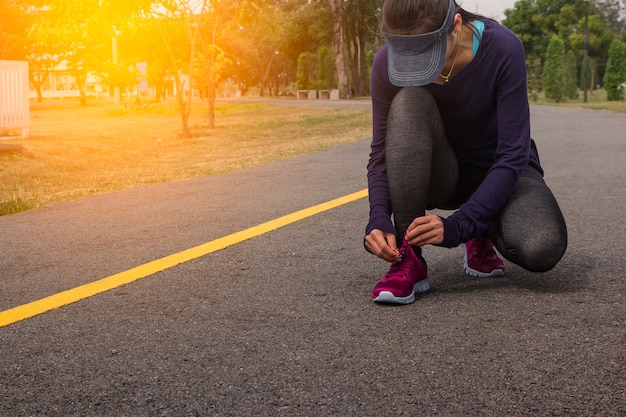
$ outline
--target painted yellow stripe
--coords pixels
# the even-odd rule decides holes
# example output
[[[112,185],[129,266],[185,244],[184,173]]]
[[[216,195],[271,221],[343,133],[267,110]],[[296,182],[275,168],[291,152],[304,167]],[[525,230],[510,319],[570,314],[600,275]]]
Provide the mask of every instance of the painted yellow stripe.
[[[6,326],[107,291],[146,277],[217,251],[315,215],[363,198],[367,196],[367,189],[366,189],[305,209],[301,210],[215,240],[156,260],[96,281],[0,312],[0,327]]]

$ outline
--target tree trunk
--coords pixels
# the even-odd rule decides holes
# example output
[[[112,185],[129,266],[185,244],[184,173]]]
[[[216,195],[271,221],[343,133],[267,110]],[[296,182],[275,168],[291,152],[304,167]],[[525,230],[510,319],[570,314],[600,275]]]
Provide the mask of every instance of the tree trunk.
[[[189,138],[192,136],[191,135],[188,124],[189,116],[189,114],[186,109],[180,112],[182,113],[181,114],[182,129],[181,136],[183,138]]]
[[[359,47],[358,51],[359,55],[359,79],[360,91],[359,96],[364,96],[368,94],[368,71],[366,55],[365,38],[365,34],[361,33],[359,35],[358,43]]]
[[[271,69],[272,64],[274,59],[274,55],[271,55],[261,77],[260,84],[260,96],[263,97],[265,96],[265,91],[268,86],[268,84],[267,80],[268,80]],[[270,94],[271,96],[271,91]]]
[[[593,95],[595,84],[596,70],[596,66],[594,65],[591,69],[591,77],[589,93]]]
[[[175,97],[177,101],[181,118],[182,127],[181,134],[181,138],[187,138],[191,137],[188,125],[188,121],[191,109],[190,103],[186,102],[186,98],[185,85],[182,80],[179,73],[177,71],[174,75],[176,91],[175,92]],[[191,90],[192,86],[190,80],[189,81],[189,87]]]
[[[78,88],[79,90],[79,101],[81,106],[86,106],[87,104],[87,99],[85,89],[86,77],[86,73],[83,73],[85,72],[79,70],[75,70],[74,75],[75,80]]]
[[[42,86],[43,82],[39,79],[33,75],[31,75],[30,80],[36,91],[37,95],[37,102],[41,102],[43,101],[42,92]]]
[[[358,63],[359,61],[359,52],[358,39],[352,38],[348,44],[348,53],[349,57],[348,59],[351,78],[351,91],[357,96],[361,95],[360,90],[361,92]]]
[[[208,89],[208,114],[209,128],[212,129],[215,127],[215,112],[216,94],[217,96],[216,89],[217,91],[215,84],[210,77]]]
[[[331,11],[333,26],[334,49],[335,59],[335,65],[338,79],[339,97],[341,99],[350,99],[350,92],[345,60],[345,47],[343,34],[342,17],[342,0],[328,0]]]

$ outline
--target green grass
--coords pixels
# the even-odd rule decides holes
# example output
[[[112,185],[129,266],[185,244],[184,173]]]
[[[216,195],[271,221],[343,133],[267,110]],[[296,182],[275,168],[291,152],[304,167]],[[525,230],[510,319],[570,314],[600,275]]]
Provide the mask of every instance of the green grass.
[[[575,99],[569,99],[559,103],[551,102],[540,96],[538,100],[530,100],[531,104],[544,105],[548,105],[573,108],[584,108],[594,110],[600,110],[626,114],[626,101],[607,101],[606,96],[606,92],[603,90],[597,90],[592,92],[588,92],[588,103],[583,103],[583,92],[579,92],[579,97]]]
[[[70,101],[48,101],[31,105],[31,138],[1,141],[7,146],[24,148],[22,152],[0,152],[0,216],[101,193],[152,183],[173,181],[235,170],[307,153],[371,136],[371,111],[362,109],[303,108],[244,102],[218,103],[216,110],[216,125],[214,129],[208,128],[207,105],[201,101],[194,103],[194,112],[189,122],[193,137],[185,139],[180,138],[181,123],[174,100],[154,104],[142,109],[128,110],[110,103],[94,101],[84,108]]]

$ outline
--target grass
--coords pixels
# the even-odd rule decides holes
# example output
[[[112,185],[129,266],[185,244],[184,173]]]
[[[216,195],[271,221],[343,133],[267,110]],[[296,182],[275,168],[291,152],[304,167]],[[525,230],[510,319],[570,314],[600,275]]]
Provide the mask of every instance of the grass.
[[[29,139],[13,139],[0,141],[0,147],[10,147],[18,151],[0,152],[0,215],[6,215],[92,195],[146,184],[173,181],[235,170],[295,156],[364,138],[371,134],[371,111],[366,109],[302,108],[244,102],[218,103],[216,110],[216,128],[208,129],[205,103],[197,102],[189,123],[193,138],[180,138],[181,124],[174,101],[153,104],[143,109],[128,110],[110,103],[94,101],[89,106],[81,107],[75,102],[63,101],[48,101],[41,103],[32,103]]]
[[[583,103],[583,94],[581,91],[577,99],[569,99],[559,103],[550,102],[541,96],[540,96],[538,100],[530,100],[531,104],[546,105],[550,105],[562,107],[577,108],[583,108],[595,110],[601,110],[619,113],[626,114],[626,101],[607,101],[606,96],[606,91],[602,90],[597,90],[592,92],[588,92],[588,103]]]

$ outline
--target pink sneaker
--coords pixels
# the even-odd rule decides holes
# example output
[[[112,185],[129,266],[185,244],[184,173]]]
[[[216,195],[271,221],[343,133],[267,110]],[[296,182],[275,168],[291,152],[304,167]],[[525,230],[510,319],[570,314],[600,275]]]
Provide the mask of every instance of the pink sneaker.
[[[392,265],[387,274],[378,282],[373,291],[372,295],[373,301],[380,303],[401,304],[411,304],[415,299],[415,293],[423,293],[429,290],[430,286],[427,276],[427,267],[425,262],[415,254],[413,250],[405,240],[399,252],[402,257],[401,261]]]
[[[483,236],[469,241],[463,245],[464,251],[464,268],[467,274],[478,277],[486,278],[504,276],[505,264],[497,255],[493,244],[489,238]]]

